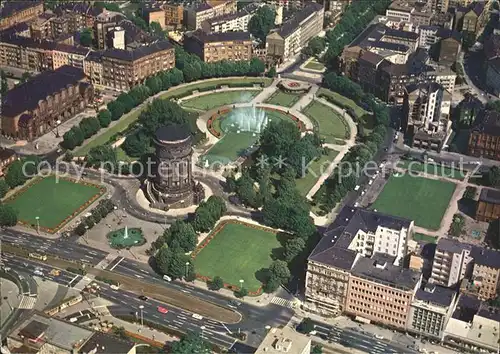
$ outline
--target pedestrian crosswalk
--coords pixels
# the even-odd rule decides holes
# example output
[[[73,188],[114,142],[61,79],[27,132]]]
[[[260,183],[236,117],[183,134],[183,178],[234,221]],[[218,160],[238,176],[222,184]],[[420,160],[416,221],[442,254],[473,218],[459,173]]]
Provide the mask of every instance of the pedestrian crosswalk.
[[[289,300],[284,299],[280,297],[274,296],[270,302],[284,307],[293,308],[293,302]]]
[[[20,309],[33,309],[37,300],[37,298],[36,297],[22,296],[21,301],[18,307]]]

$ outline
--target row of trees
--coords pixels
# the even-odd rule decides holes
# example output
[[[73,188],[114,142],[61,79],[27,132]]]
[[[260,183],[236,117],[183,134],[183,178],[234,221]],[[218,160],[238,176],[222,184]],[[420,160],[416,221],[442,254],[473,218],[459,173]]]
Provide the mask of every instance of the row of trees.
[[[75,229],[75,233],[80,236],[84,235],[88,229],[90,229],[97,224],[103,219],[110,213],[114,210],[115,206],[113,202],[109,199],[102,199],[95,208],[90,211],[91,215],[82,219]]]
[[[187,281],[191,281],[195,279],[195,270],[190,257],[186,254],[196,249],[199,232],[206,232],[213,228],[217,221],[223,216],[227,209],[224,201],[221,197],[215,196],[210,196],[207,201],[200,204],[195,211],[194,216],[189,220],[177,220],[153,243],[150,252],[156,252],[155,259],[157,268],[162,274],[166,274],[175,279],[184,277]]]
[[[97,133],[101,128],[109,126],[111,119],[111,113],[107,110],[103,110],[99,112],[98,117],[89,117],[82,119],[80,123],[74,126],[68,131],[63,135],[63,141],[61,142],[61,146],[67,149],[71,150],[80,145],[87,139]]]

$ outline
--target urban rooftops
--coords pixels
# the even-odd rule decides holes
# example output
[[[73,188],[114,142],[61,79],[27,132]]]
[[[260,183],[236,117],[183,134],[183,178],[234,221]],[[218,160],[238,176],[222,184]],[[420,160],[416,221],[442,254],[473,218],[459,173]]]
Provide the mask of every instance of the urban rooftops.
[[[481,202],[485,202],[493,204],[500,204],[500,191],[495,189],[483,188],[482,189],[479,198],[480,203]]]
[[[169,49],[173,49],[172,45],[169,41],[165,40],[161,40],[152,44],[140,47],[134,50],[130,50],[116,49],[116,48],[105,50],[102,55],[105,57],[113,58],[126,61],[132,61],[137,60],[157,52]]]
[[[415,295],[416,299],[437,305],[447,307],[451,305],[456,293],[455,290],[428,283],[423,289],[418,289]]]

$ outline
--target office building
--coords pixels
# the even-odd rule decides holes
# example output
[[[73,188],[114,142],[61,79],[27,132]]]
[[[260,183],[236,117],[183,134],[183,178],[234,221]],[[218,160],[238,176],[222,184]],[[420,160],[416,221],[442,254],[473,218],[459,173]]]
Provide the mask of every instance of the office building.
[[[33,1],[29,0],[25,1],[21,0],[15,1],[6,1],[2,2],[0,9],[0,30],[3,30],[13,26],[19,23],[26,22],[30,21],[38,16],[43,13],[43,1]]]
[[[282,328],[271,328],[255,352],[255,354],[263,354],[272,353],[276,354],[280,353],[295,354],[309,354],[311,351],[311,339],[310,337],[299,333],[289,327],[286,326]]]
[[[202,27],[202,23],[207,20],[213,18],[231,14],[235,14],[237,11],[237,2],[234,0],[208,0],[203,2],[196,4],[190,7],[185,8],[186,20],[186,25],[189,30],[196,30]]]
[[[2,99],[2,117],[1,122],[3,134],[19,140],[32,140],[55,129],[59,124],[71,118],[76,114],[84,110],[93,98],[93,86],[85,81],[83,70],[68,66],[63,66],[54,71],[46,71],[9,91]]]
[[[237,61],[248,60],[252,59],[252,40],[249,32],[233,32],[215,33],[207,34],[199,30],[190,34],[186,34],[184,40],[184,49],[189,52],[197,55],[205,62],[215,62],[223,60]]]
[[[456,291],[448,288],[442,287],[432,284],[428,284],[422,289],[418,289],[411,304],[408,325],[408,330],[416,334],[441,339],[447,323],[454,310],[457,297]]]
[[[477,157],[483,157],[491,159],[500,160],[500,113],[493,111],[487,111],[483,110],[478,115],[470,133],[468,147],[468,154]]]
[[[437,244],[432,269],[432,283],[446,287],[452,287],[457,285],[465,278],[470,278],[473,266],[473,260],[471,253],[473,246],[469,244],[462,243],[457,240],[446,238],[440,238]]]
[[[500,191],[483,187],[481,191],[477,205],[476,210],[475,218],[477,221],[490,222],[496,220],[500,217]]]
[[[472,280],[477,291],[477,297],[481,300],[491,300],[497,298],[500,285],[499,279],[500,275],[500,252],[490,249],[479,247],[475,247],[471,254],[474,260],[474,265],[473,269]],[[497,199],[500,197],[500,192],[495,191]]]

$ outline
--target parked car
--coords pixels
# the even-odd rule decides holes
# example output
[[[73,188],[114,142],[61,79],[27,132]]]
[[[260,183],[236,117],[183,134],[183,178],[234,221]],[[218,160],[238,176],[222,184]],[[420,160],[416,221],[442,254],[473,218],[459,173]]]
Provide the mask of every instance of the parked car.
[[[139,299],[143,301],[147,301],[149,299],[145,296],[143,295],[139,295],[141,296],[138,296],[138,300]]]
[[[161,306],[158,306],[157,309],[157,311],[164,314],[168,313],[168,310],[165,308]]]

